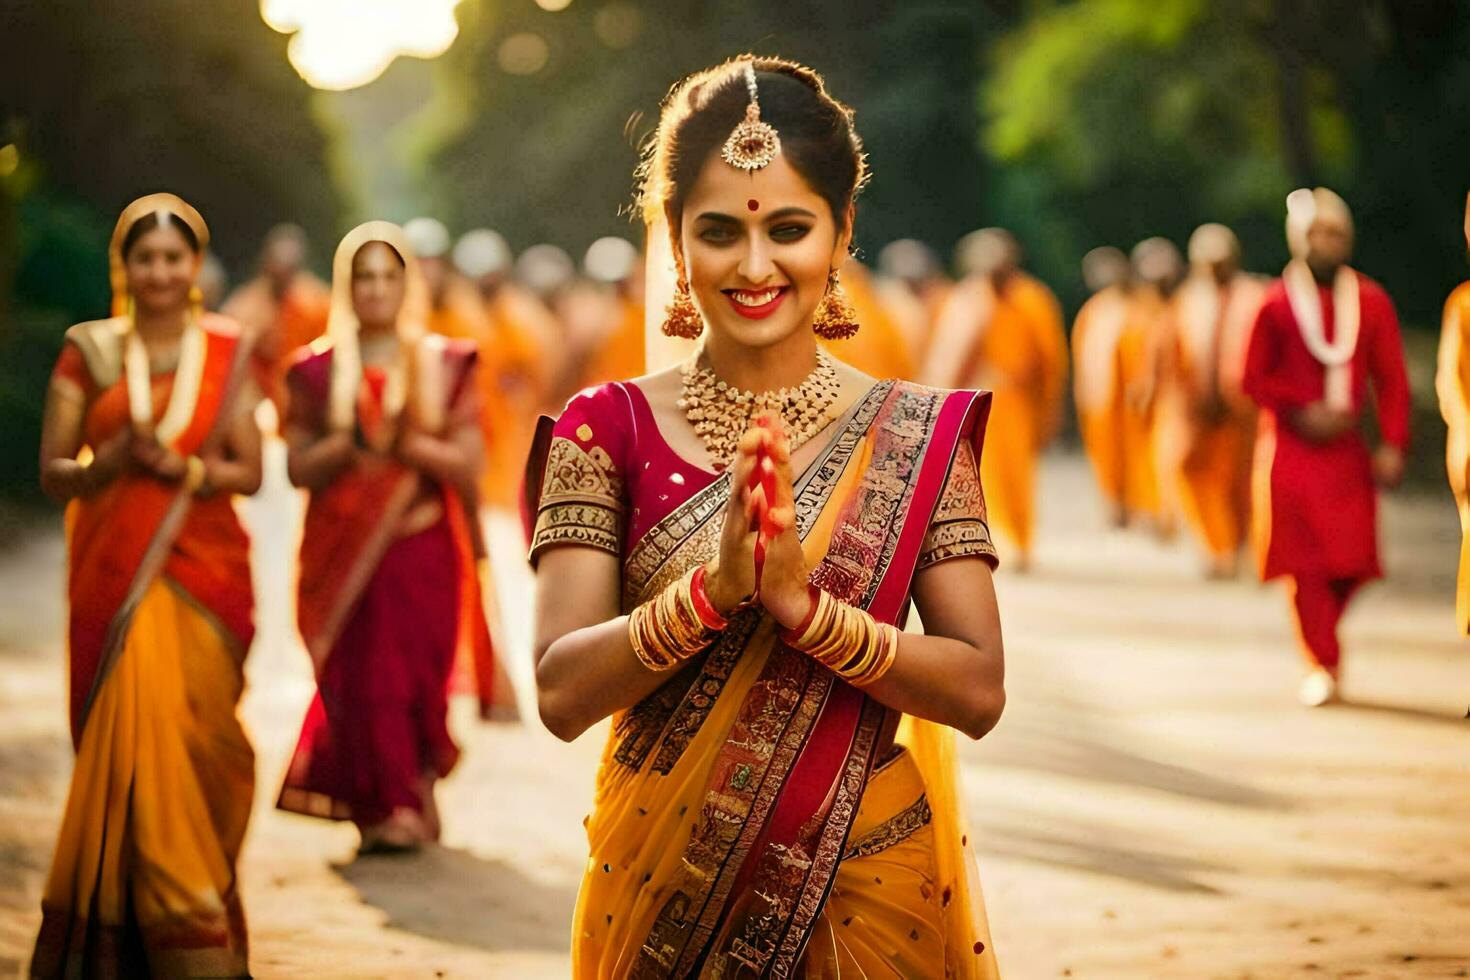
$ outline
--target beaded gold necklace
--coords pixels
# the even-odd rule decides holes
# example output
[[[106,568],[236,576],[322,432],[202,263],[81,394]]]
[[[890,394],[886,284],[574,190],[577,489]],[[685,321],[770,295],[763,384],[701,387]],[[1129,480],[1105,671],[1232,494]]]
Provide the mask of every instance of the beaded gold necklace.
[[[772,410],[783,420],[793,452],[830,424],[840,387],[833,359],[822,349],[818,347],[816,367],[797,387],[757,393],[738,389],[719,379],[706,362],[702,347],[682,368],[681,396],[677,402],[703,442],[717,469],[723,470],[733,460],[740,439],[749,428],[755,415]]]

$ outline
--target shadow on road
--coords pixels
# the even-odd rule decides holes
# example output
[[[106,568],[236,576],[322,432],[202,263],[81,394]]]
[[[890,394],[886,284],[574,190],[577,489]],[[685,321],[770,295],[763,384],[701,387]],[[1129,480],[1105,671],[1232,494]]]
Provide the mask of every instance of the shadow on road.
[[[1111,743],[1097,725],[1078,714],[1071,714],[1070,723],[1033,716],[1007,720],[1007,728],[992,739],[984,759],[985,763],[1043,772],[1111,784],[1155,790],[1182,797],[1241,807],[1287,809],[1290,801],[1274,793],[1263,791],[1241,782],[1151,758]]]
[[[1171,892],[1216,895],[1224,893],[1218,888],[1199,879],[1198,875],[1230,872],[1234,869],[1177,854],[1111,843],[1100,839],[1103,830],[1080,823],[1069,824],[1056,834],[1034,830],[1037,821],[1032,821],[1029,829],[1013,826],[990,826],[985,816],[974,821],[980,825],[978,833],[986,852],[1095,874],[1119,878]],[[1046,814],[1045,824],[1055,827],[1061,823],[1054,814]]]
[[[1457,716],[1407,705],[1362,700],[1354,698],[1334,707],[1334,710],[1373,714],[1389,718],[1398,718],[1419,722],[1447,726],[1470,732],[1470,712],[1465,716]],[[1464,694],[1470,704],[1470,687],[1466,687]]]
[[[576,900],[575,886],[552,886],[525,876],[518,867],[502,861],[484,859],[468,851],[431,845],[414,855],[376,855],[333,866],[333,870],[357,891],[362,901],[387,913],[388,926],[449,943],[472,946],[488,950],[566,950],[569,946],[568,922]]]

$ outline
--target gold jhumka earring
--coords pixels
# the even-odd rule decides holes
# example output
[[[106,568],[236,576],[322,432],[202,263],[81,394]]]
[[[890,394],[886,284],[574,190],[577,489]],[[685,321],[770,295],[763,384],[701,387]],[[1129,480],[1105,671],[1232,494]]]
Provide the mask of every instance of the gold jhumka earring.
[[[666,336],[692,340],[698,338],[703,330],[703,320],[693,302],[688,283],[681,275],[678,281],[674,296],[666,308],[664,320],[661,329]]]
[[[860,330],[856,314],[840,282],[837,270],[832,270],[829,275],[827,289],[814,314],[813,331],[824,340],[839,340],[852,337]]]

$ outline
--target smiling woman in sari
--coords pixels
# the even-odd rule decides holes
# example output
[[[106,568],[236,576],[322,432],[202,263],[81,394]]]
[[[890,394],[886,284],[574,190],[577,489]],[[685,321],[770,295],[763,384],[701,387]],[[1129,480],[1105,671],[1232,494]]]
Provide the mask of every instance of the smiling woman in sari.
[[[171,194],[154,194],[132,203],[119,218],[110,248],[115,317],[71,327],[50,384],[42,440],[41,480],[47,493],[68,502],[71,725],[77,755],[57,850],[43,898],[43,921],[31,968],[34,976],[247,976],[246,931],[234,873],[253,798],[253,753],[237,719],[244,657],[253,634],[248,539],[232,508],[231,495],[255,493],[260,481],[260,443],[251,413],[258,396],[247,381],[247,347],[235,322],[200,310],[196,280],[209,233],[196,210]]]
[[[476,575],[476,558],[483,555],[475,509],[481,455],[473,344],[428,333],[412,312],[424,309],[423,284],[400,227],[376,220],[350,231],[336,251],[327,342],[303,350],[287,375],[290,397],[285,431],[291,481],[311,491],[300,552],[299,623],[319,684],[278,802],[282,809],[333,819],[350,819],[360,828],[363,851],[412,849],[439,836],[433,784],[450,772],[459,755],[447,729],[448,688],[457,648],[472,643],[482,652],[473,662],[488,663],[490,642]]]
[[[994,559],[977,468],[989,396],[872,379],[822,353],[817,340],[847,337],[857,327],[836,275],[852,238],[853,198],[865,179],[863,157],[850,115],[809,68],[776,59],[745,57],[689,77],[669,95],[644,174],[645,215],[667,223],[680,280],[663,329],[703,343],[684,366],[581,393],[554,424],[544,419],[528,475],[533,560],[538,566],[537,682],[543,721],[567,740],[611,714],[612,728],[587,826],[591,851],[572,928],[575,977],[997,976],[954,766],[952,727],[978,739],[996,723],[1004,702],[1001,636],[991,576]],[[899,633],[912,601],[928,635]]]

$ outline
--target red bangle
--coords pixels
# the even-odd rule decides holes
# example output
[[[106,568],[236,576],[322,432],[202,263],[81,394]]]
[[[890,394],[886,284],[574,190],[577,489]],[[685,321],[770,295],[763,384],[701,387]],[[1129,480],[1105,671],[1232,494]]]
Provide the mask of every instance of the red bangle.
[[[817,586],[809,583],[808,592],[811,603],[809,610],[802,620],[796,627],[789,629],[783,629],[779,634],[779,638],[789,645],[796,643],[810,627],[818,609],[819,590]]]
[[[691,595],[696,614],[705,628],[714,631],[720,631],[726,628],[728,621],[715,607],[708,595],[705,585],[706,571],[702,564],[694,572],[691,583]]]

